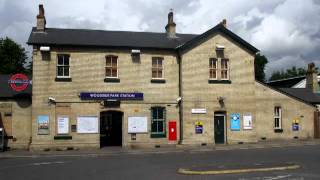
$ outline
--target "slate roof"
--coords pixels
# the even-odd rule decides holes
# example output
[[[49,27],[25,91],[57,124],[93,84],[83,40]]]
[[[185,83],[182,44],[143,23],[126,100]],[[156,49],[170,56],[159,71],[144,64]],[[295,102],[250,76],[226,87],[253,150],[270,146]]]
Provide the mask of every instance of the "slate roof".
[[[8,83],[8,81],[12,75],[7,74],[5,75],[0,75],[0,98],[30,98],[32,93],[32,85],[28,85],[28,86],[25,90],[18,92],[14,91],[10,86]],[[28,78],[29,79],[31,79],[29,75]]]
[[[313,93],[311,89],[305,88],[279,88],[279,90],[287,94],[295,97],[306,102],[313,104],[320,104],[320,95],[318,94]]]
[[[280,88],[288,88],[292,87],[304,79],[305,79],[305,76],[297,76],[299,77],[295,77],[283,79],[270,81],[269,81],[265,83],[273,87]]]
[[[104,47],[121,48],[145,48],[160,49],[181,50],[185,50],[200,42],[215,33],[219,32],[223,33],[235,41],[249,50],[250,52],[255,53],[260,51],[226,28],[220,23],[206,32],[200,35],[190,34],[176,34],[177,38],[169,38],[166,33],[143,32],[121,31],[108,31],[100,30],[78,29],[69,29],[47,28],[42,32],[37,31],[35,27],[32,30],[27,43],[31,45],[66,46]]]
[[[28,44],[37,45],[42,45],[77,46],[84,46],[107,47],[123,47],[146,48],[173,49],[179,45],[183,44],[188,41],[197,36],[192,34],[176,34],[177,38],[168,38],[166,33],[141,32],[119,31],[87,30],[89,29],[68,29],[46,28],[45,33],[37,32],[36,28],[33,28],[31,33],[29,37]]]

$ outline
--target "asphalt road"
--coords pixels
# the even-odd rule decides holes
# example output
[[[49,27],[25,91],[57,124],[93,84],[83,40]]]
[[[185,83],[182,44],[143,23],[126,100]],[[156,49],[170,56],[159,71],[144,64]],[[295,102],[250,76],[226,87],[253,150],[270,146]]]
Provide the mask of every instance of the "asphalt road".
[[[141,180],[146,179],[150,180],[193,179],[225,179],[230,180],[234,179],[241,180],[263,180],[286,179],[297,180],[320,179],[320,145],[310,145],[308,146],[275,148],[230,150],[203,152],[198,151],[162,153],[160,148],[158,153],[146,154],[142,153],[132,154],[124,154],[104,155],[94,156],[90,155],[63,157],[52,156],[28,158],[0,158],[0,180],[16,180],[21,179],[40,180],[88,180],[101,179],[106,180],[115,179],[119,180],[124,179],[136,179]],[[274,166],[281,165],[285,163],[294,163],[300,165],[300,169],[293,170],[238,174],[210,175],[182,175],[177,173],[178,168],[185,168],[201,170],[237,168],[244,168],[253,167],[258,164],[263,165],[270,165]]]

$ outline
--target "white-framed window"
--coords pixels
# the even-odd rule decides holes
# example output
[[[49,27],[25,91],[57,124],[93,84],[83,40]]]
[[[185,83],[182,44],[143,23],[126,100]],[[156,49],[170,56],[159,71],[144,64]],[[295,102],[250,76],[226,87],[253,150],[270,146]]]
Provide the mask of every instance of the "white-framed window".
[[[106,56],[106,60],[105,73],[105,77],[108,78],[118,78],[118,58],[117,56],[113,56],[109,55],[110,56]]]
[[[60,78],[70,78],[70,55],[66,54],[58,54],[57,57],[57,77]]]
[[[282,127],[282,110],[280,106],[275,106],[274,109],[274,129],[281,129]]]
[[[215,58],[210,58],[209,61],[209,79],[217,79],[217,59]]]
[[[229,59],[221,59],[221,79],[224,80],[228,80],[229,78]]]
[[[153,57],[152,60],[152,78],[155,79],[163,79],[163,58],[161,57]]]

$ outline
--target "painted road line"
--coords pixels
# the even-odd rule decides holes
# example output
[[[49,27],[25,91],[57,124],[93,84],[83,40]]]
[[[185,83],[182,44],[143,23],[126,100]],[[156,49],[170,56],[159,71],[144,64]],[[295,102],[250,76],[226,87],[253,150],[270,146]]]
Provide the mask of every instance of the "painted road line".
[[[277,171],[292,170],[300,168],[300,166],[298,165],[290,165],[288,166],[269,167],[267,168],[257,168],[239,169],[220,170],[219,170],[199,171],[198,169],[197,171],[193,170],[186,169],[182,168],[178,169],[178,173],[188,175],[211,175],[228,174],[243,173],[258,172],[262,172]]]
[[[33,165],[36,166],[45,165],[58,164],[62,164],[66,162],[59,161],[55,161],[57,162],[47,162],[33,163],[29,165]]]

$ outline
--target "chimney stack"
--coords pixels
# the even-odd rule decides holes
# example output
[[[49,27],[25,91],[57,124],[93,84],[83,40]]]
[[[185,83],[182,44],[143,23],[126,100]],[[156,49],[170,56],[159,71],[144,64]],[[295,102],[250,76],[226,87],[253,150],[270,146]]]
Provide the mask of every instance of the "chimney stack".
[[[315,64],[314,63],[310,63],[309,65],[308,63],[308,69],[306,75],[306,88],[310,89],[314,92],[312,93],[317,93],[319,90],[319,85],[317,79],[317,71],[315,67]]]
[[[46,27],[46,22],[44,8],[42,4],[40,4],[39,7],[39,14],[37,16],[37,27],[36,27],[38,31],[44,31]]]
[[[166,30],[166,32],[169,38],[176,38],[176,25],[173,20],[173,11],[171,8],[170,11],[168,15],[168,23],[165,28]]]
[[[225,19],[223,19],[221,23],[226,29],[227,27],[227,20]]]

